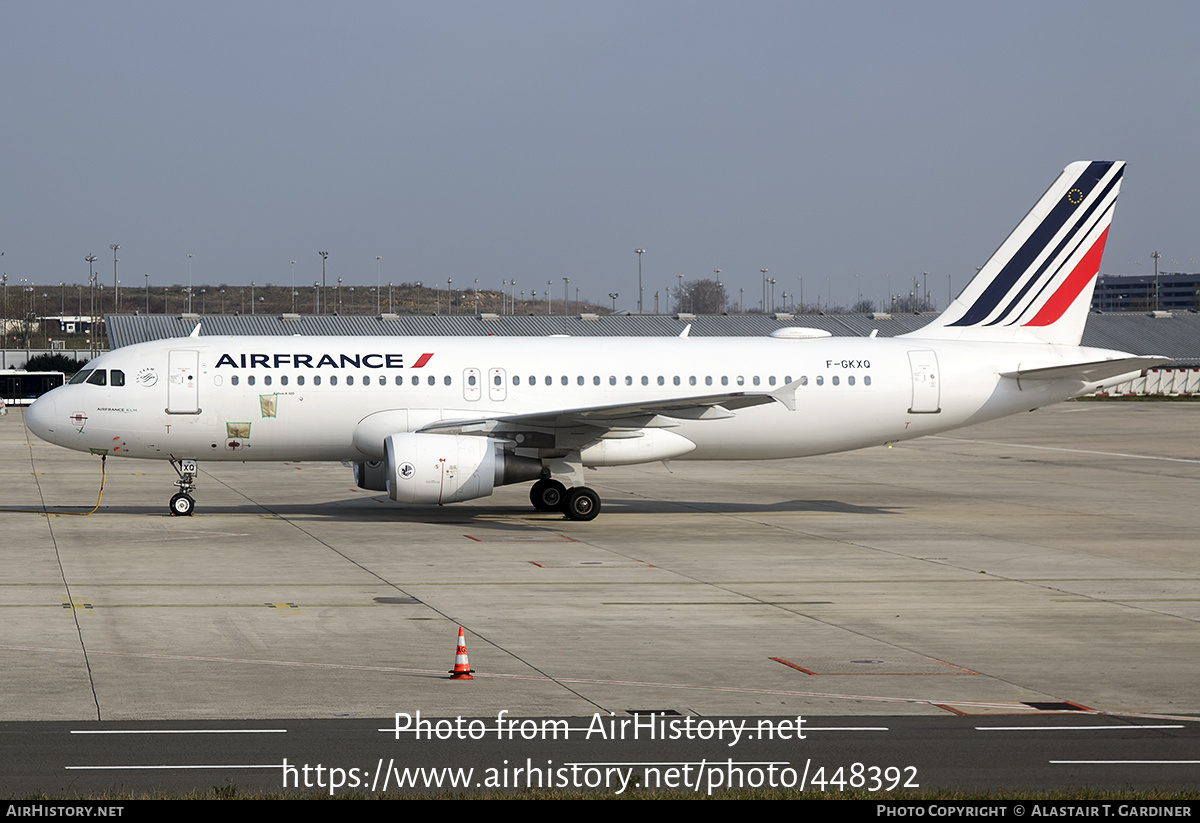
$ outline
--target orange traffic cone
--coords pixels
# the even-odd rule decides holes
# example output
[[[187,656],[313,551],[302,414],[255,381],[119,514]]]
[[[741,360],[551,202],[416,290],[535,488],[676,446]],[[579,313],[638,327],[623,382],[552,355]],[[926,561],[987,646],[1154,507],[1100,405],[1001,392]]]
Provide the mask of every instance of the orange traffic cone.
[[[459,680],[473,680],[472,671],[469,667],[468,658],[465,646],[464,629],[460,626],[455,658],[454,667],[450,672],[450,679]]]

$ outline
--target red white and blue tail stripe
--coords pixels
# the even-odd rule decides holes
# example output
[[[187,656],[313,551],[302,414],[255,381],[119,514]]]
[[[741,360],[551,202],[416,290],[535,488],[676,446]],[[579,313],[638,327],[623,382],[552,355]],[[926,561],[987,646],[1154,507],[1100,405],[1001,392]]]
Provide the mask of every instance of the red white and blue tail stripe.
[[[1041,342],[1077,346],[1080,342],[1125,164],[1117,161],[1079,161],[1067,167],[953,303],[932,324],[908,336],[916,338],[954,339],[1005,342]]]

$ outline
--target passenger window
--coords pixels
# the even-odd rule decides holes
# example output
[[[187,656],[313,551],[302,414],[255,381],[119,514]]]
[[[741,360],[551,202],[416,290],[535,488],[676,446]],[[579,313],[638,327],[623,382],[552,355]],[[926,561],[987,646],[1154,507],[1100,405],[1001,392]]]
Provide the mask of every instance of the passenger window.
[[[855,385],[855,377],[851,375],[852,376],[848,376],[848,385],[852,385],[851,386]]]
[[[316,375],[315,377],[314,375],[314,386],[320,386],[322,381],[321,377],[320,375]]]
[[[641,383],[644,387],[649,385],[649,380],[648,376],[643,375],[641,378]]]
[[[304,386],[305,384],[305,376],[300,374],[297,378],[297,382],[299,386]]]
[[[696,376],[690,376],[689,379],[689,385],[693,386],[697,385],[697,380]]]
[[[248,377],[248,385],[253,386],[256,382],[256,378],[253,374]],[[336,383],[336,377],[335,379]]]
[[[289,379],[287,375],[283,375],[280,379],[281,385],[286,386],[288,385]]]
[[[617,384],[617,380],[615,375],[610,375],[609,380],[609,384],[610,386],[614,386]]]
[[[869,386],[871,385],[871,380],[870,376],[864,376],[864,385]]]
[[[264,377],[264,384],[268,386],[272,385],[272,376],[268,375]]]
[[[760,377],[756,375],[752,379],[752,383],[756,386],[760,385]]]
[[[567,376],[566,375],[562,375],[560,379],[561,385],[566,386],[568,385],[569,380]]]
[[[513,378],[513,385],[515,386],[519,386],[520,384],[520,378],[518,375],[514,375]]]
[[[596,375],[593,378],[593,385],[599,386],[601,384],[601,380],[600,376]]]
[[[822,386],[824,382],[823,376],[817,376],[816,379],[816,385],[818,386]]]
[[[808,380],[807,376],[801,376],[800,379],[800,385],[803,386],[807,386],[808,382]]]
[[[776,385],[776,377],[772,375],[768,379],[768,383],[771,387]]]
[[[502,379],[500,375],[496,374],[493,379],[494,386],[502,386]]]
[[[476,377],[473,373],[468,376],[468,386],[474,387],[476,384]]]
[[[107,385],[107,371],[96,369],[87,380],[88,384],[103,386]]]
[[[727,386],[729,382],[728,376],[722,376],[720,380],[722,386]]]
[[[346,386],[350,386],[354,385],[354,376],[349,374],[346,378]]]
[[[681,378],[678,376],[674,376],[673,379],[673,384],[678,387],[681,383]]]
[[[448,375],[444,377],[444,385],[449,386],[452,384],[451,377]]]
[[[338,382],[338,378],[335,374],[330,377],[330,386],[336,386]],[[253,378],[250,379],[253,381]]]
[[[237,386],[239,383],[239,378],[236,374],[230,377],[231,385]]]
[[[738,386],[743,386],[745,382],[745,378],[743,376],[739,375],[736,380]]]
[[[436,378],[430,374],[427,379],[427,384],[432,387],[436,385]]]
[[[833,376],[832,379],[832,385],[836,386],[840,384],[840,380],[839,376]]]
[[[660,386],[664,385],[664,377],[660,375],[660,376],[657,377],[657,384]]]
[[[628,387],[629,386],[633,385],[633,380],[632,376],[626,374],[625,379],[625,383]]]
[[[705,379],[705,386],[709,386],[713,385],[713,380],[712,376],[706,376]]]
[[[125,376],[123,371],[113,369],[110,374],[111,385],[115,387],[121,387],[125,385]]]

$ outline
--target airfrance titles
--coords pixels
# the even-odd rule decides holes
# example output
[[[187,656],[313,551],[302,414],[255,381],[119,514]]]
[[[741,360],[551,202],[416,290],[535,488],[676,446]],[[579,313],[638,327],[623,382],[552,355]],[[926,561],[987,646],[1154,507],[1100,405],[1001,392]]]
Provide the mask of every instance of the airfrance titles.
[[[223,353],[217,361],[215,368],[228,367],[246,369],[346,368],[395,369],[405,368],[404,355],[400,353],[389,353],[321,354],[296,352],[292,353],[241,353],[235,354]],[[422,353],[409,368],[420,368],[427,364],[434,353]]]

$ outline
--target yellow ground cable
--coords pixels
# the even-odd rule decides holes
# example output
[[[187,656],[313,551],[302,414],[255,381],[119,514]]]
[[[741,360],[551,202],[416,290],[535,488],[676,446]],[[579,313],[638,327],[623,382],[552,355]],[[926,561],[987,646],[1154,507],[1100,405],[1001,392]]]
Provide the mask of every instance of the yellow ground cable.
[[[102,474],[100,488],[96,504],[91,510],[84,512],[52,512],[45,508],[39,509],[14,509],[6,508],[0,509],[0,513],[24,513],[53,514],[68,516],[86,516],[91,514],[98,510],[102,497],[106,475],[106,455],[101,455]]]

